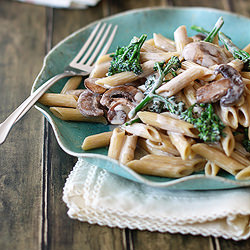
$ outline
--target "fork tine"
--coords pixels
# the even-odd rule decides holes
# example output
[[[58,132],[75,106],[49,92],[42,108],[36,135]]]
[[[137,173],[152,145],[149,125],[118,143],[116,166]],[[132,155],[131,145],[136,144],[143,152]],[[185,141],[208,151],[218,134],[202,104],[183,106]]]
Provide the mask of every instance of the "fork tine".
[[[100,51],[105,40],[111,28],[112,24],[109,24],[109,25],[106,31],[101,40],[98,44],[98,45],[95,50],[91,57],[90,56],[89,60],[84,64],[89,65],[93,62],[97,55]]]
[[[91,33],[89,37],[82,47],[78,53],[75,57],[73,61],[76,62],[80,59],[82,55],[88,47],[93,39],[95,35],[101,24],[102,23],[98,23],[94,29]]]
[[[108,50],[114,38],[116,31],[118,27],[118,25],[114,25],[116,26],[114,27],[112,32],[106,44],[101,52],[98,57],[97,60],[102,56],[107,53]],[[97,47],[96,50],[89,60],[88,59],[87,65],[90,65],[92,63],[96,56],[99,52],[109,32],[112,25],[110,24],[107,31],[106,32],[100,44],[101,45]]]
[[[99,32],[96,36],[95,40],[91,43],[91,45],[87,51],[84,56],[80,61],[79,63],[81,64],[85,63],[89,56],[92,52],[100,38],[107,24],[105,23],[104,23],[101,28]]]
[[[106,44],[103,49],[99,55],[98,59],[97,60],[102,56],[106,54],[108,52],[109,48],[110,47],[116,33],[118,26],[119,25],[115,25],[115,26]]]

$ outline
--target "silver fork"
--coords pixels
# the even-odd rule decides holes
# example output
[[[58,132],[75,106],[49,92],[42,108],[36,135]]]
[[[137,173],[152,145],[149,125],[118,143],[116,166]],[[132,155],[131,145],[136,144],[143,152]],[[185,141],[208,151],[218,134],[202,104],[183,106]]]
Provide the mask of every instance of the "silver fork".
[[[85,76],[87,75],[92,71],[96,57],[106,54],[113,40],[118,26],[112,26],[112,24],[107,25],[106,23],[98,23],[92,32],[87,40],[78,53],[65,69],[63,73],[57,75],[48,80],[33,93],[12,113],[8,117],[5,121],[0,124],[0,145],[4,142],[10,131],[13,125],[25,115],[29,110],[48,89],[55,83],[61,79],[65,77],[74,76],[78,75]]]

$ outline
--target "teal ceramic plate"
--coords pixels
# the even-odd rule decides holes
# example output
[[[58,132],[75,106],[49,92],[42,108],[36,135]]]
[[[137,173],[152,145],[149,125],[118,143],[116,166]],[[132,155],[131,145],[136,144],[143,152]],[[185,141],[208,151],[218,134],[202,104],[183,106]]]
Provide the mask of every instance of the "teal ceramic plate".
[[[249,30],[250,24],[250,19],[226,12],[212,9],[202,8],[147,8],[126,12],[103,19],[105,22],[119,25],[117,33],[109,52],[114,51],[118,45],[126,45],[133,36],[139,36],[143,33],[146,33],[150,39],[153,33],[161,33],[173,39],[173,33],[179,25],[186,25],[190,36],[194,34],[189,28],[194,24],[202,26],[210,30],[220,15],[223,16],[225,23],[222,30],[231,37],[239,47],[243,47],[250,42],[250,34]],[[37,104],[36,108],[42,112],[51,124],[58,142],[62,149],[69,154],[78,157],[82,157],[87,161],[111,172],[134,181],[157,187],[163,187],[171,189],[194,190],[222,189],[235,188],[245,186],[250,186],[250,181],[236,181],[233,176],[222,171],[220,175],[216,177],[205,177],[202,172],[178,179],[155,177],[138,174],[124,166],[117,163],[117,161],[110,159],[106,156],[108,150],[104,148],[84,152],[81,148],[82,141],[87,136],[109,130],[109,126],[100,124],[91,123],[69,122],[63,121],[57,118],[51,113],[47,107]],[[45,58],[43,67],[35,81],[31,92],[33,92],[48,79],[57,74],[63,72],[64,68],[73,58],[93,29],[97,22],[94,22],[72,34],[55,46]],[[49,92],[60,92],[67,79],[63,79],[54,85]]]

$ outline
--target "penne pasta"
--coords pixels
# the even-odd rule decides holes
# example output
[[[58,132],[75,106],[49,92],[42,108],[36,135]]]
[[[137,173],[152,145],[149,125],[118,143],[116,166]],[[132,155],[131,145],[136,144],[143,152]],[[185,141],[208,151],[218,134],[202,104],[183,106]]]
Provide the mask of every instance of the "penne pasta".
[[[66,83],[61,91],[61,94],[65,94],[70,90],[74,90],[78,88],[82,80],[82,77],[80,76],[73,76],[75,77],[71,77]]]
[[[83,150],[87,150],[104,147],[108,146],[110,142],[110,138],[111,138],[113,132],[111,130],[110,132],[106,132],[93,135],[89,136],[85,138],[82,144],[82,148]]]
[[[168,134],[170,139],[172,143],[177,149],[179,152],[181,156],[182,160],[187,160],[189,157],[191,153],[191,145],[187,139],[182,134],[174,132],[168,131]]]
[[[245,166],[234,159],[225,155],[224,153],[219,150],[209,146],[203,143],[199,143],[192,145],[191,149],[195,152],[203,157],[208,160],[215,163],[217,165],[221,168],[230,173],[233,175],[235,175],[241,170],[244,168],[245,168]]]
[[[165,61],[165,62],[169,60],[172,56],[177,56],[181,55],[177,52],[162,52],[158,53],[146,52],[141,52],[140,55],[140,60],[142,63],[148,61],[154,61],[158,62]]]
[[[181,53],[186,45],[192,41],[192,39],[187,36],[187,33],[186,26],[182,25],[183,26],[179,26],[174,33],[174,38],[177,52],[180,52]]]
[[[204,171],[206,176],[216,176],[218,173],[220,169],[220,167],[216,164],[214,162],[208,161],[207,162],[205,166]]]
[[[158,162],[172,164],[173,166],[178,165],[184,165],[190,167],[192,167],[194,171],[199,171],[204,168],[206,162],[204,158],[198,157],[191,159],[184,160],[180,157],[166,156],[160,155],[156,155],[150,154],[152,155],[147,155],[141,158],[140,160],[145,161]]]
[[[226,135],[221,137],[221,143],[223,150],[227,156],[230,156],[232,153],[234,149],[235,145],[235,140],[231,130],[230,127],[225,127],[225,130],[224,128],[223,133]]]
[[[141,65],[142,67],[142,74],[138,75],[132,72],[123,72],[115,74],[111,76],[105,77],[96,81],[96,84],[102,85],[106,87],[112,87],[125,84],[125,83],[129,83],[141,78],[143,78],[153,73],[154,71],[153,67],[155,62],[153,61],[147,61]]]
[[[141,50],[141,52],[149,52],[156,53],[160,53],[164,52],[164,50],[157,48],[154,43],[152,44],[153,43],[149,43],[145,42],[142,47]]]
[[[54,115],[62,120],[66,121],[70,121],[87,122],[93,122],[107,124],[107,120],[103,116],[95,117],[86,117],[81,114],[78,109],[72,108],[53,107],[50,107],[50,110]]]
[[[116,160],[119,160],[121,150],[122,150],[123,145],[125,137],[125,131],[123,130],[118,129],[120,128],[115,128],[113,131],[110,141],[110,144],[108,152],[108,156]]]
[[[235,179],[240,180],[250,180],[250,166],[249,166],[245,168],[240,171],[236,174]]]
[[[196,91],[193,86],[188,86],[184,88],[183,91],[186,101],[186,104],[188,104],[188,107],[196,103],[197,102],[196,99]]]
[[[188,86],[195,80],[200,78],[205,75],[203,74],[205,73],[203,69],[200,67],[194,67],[184,71],[184,72],[179,75],[175,77],[171,80],[159,88],[157,89],[156,93],[159,94],[163,94],[167,96],[171,96],[175,94],[184,88]]]
[[[250,79],[250,72],[241,72],[241,75],[243,78]]]
[[[250,125],[250,116],[249,114],[250,96],[248,95],[247,94],[248,98],[247,102],[245,102],[240,106],[235,109],[237,110],[238,122],[244,127],[249,127]]]
[[[245,86],[245,90],[247,94],[250,94],[250,79],[244,78],[243,77],[243,82]]]
[[[91,72],[90,76],[88,77],[93,78],[99,78],[106,77],[106,75],[108,72],[110,66],[110,62],[108,61],[106,62],[104,62],[99,64],[95,64],[94,68]]]
[[[172,156],[174,155],[170,152],[168,152],[172,150],[166,151],[162,150],[160,147],[156,147],[154,142],[152,142],[148,140],[141,138],[139,138],[138,141],[138,146],[144,150],[148,153],[156,155],[163,155]],[[178,151],[177,154],[178,156]]]
[[[228,63],[228,65],[229,65],[236,69],[236,70],[240,72],[243,68],[244,67],[244,63],[240,60],[239,59],[235,59]]]
[[[167,116],[151,112],[147,112],[146,111],[142,112],[138,112],[138,115],[141,120],[145,123],[155,127],[160,128],[164,130],[170,131],[183,134],[190,137],[195,137],[195,139],[198,135],[198,131],[193,127],[193,125],[182,120],[180,120]]]
[[[172,52],[176,51],[176,49],[174,41],[171,40],[163,36],[164,35],[154,33],[153,35],[154,43],[156,47],[168,52]]]
[[[134,159],[134,155],[136,147],[138,137],[133,135],[126,135],[125,137],[125,141],[121,150],[119,158],[119,162],[122,164],[126,164]]]
[[[216,77],[214,73],[214,70],[211,69],[206,67],[200,66],[200,65],[195,63],[191,61],[183,61],[181,65],[182,65],[182,69],[187,70],[195,67],[199,67],[204,71],[204,75],[199,78],[202,80],[207,81],[211,81],[215,79]]]
[[[244,157],[249,157],[250,156],[250,152],[247,152],[243,145],[241,143],[237,142],[235,142],[235,151],[242,155]]]
[[[189,175],[194,172],[194,170],[192,166],[179,165],[175,165],[167,163],[161,162],[154,162],[146,160],[134,160],[127,163],[127,166],[131,169],[138,173],[143,174],[157,176],[173,178],[178,178]]]
[[[107,54],[103,55],[99,57],[98,58],[96,62],[95,61],[95,65],[101,64],[106,62],[110,62],[112,59],[112,57],[110,57],[110,54]]]
[[[174,145],[172,143],[168,135],[161,133],[160,134],[162,142],[157,142],[159,143],[150,140],[146,140],[146,143],[150,145],[155,148],[159,149],[159,150],[167,152],[173,155],[178,156],[180,155],[178,151]]]
[[[245,166],[246,166],[250,165],[250,162],[245,156],[238,152],[234,151],[233,153],[232,151],[231,157]]]
[[[234,129],[236,129],[238,126],[238,118],[237,111],[235,107],[225,107],[218,105],[215,107],[216,112],[222,121],[225,125],[230,127]]]
[[[129,133],[143,138],[148,139],[155,142],[161,142],[162,140],[160,135],[158,131],[154,127],[141,123],[134,123],[134,124],[122,127],[126,130],[125,131]]]
[[[45,93],[38,101],[42,104],[48,106],[68,107],[72,108],[76,108],[77,104],[78,97],[73,95],[62,94],[50,93]]]

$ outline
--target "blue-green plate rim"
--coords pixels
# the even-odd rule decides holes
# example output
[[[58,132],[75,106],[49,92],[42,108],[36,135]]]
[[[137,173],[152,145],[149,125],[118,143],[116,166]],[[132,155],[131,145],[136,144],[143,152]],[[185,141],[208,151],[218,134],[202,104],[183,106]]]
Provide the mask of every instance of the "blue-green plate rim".
[[[108,21],[116,17],[134,13],[147,11],[154,10],[192,10],[199,11],[197,10],[215,12],[228,14],[233,16],[242,18],[249,19],[249,18],[242,15],[223,10],[216,9],[212,8],[200,7],[148,7],[146,8],[140,8],[126,11],[100,19],[90,23],[82,28],[74,32],[62,40],[50,50],[48,54],[44,57],[42,69],[41,70],[34,81],[31,91],[32,94],[35,91],[37,83],[45,68],[46,68],[47,58],[61,45],[69,39],[82,32],[94,26],[99,22],[103,22]],[[183,183],[187,181],[198,180],[213,180],[217,182],[222,182],[230,186],[224,189],[232,188],[237,188],[250,186],[250,180],[242,181],[232,180],[219,176],[207,176],[200,174],[192,175],[169,181],[163,182],[158,182],[149,180],[143,177],[143,175],[138,174],[126,166],[121,164],[118,165],[124,170],[139,182],[154,187],[172,187],[178,184]],[[49,113],[40,107],[35,104],[35,108],[41,112],[46,118],[52,126],[55,136],[60,147],[68,154],[76,157],[83,158],[97,158],[107,160],[111,163],[117,164],[117,161],[108,157],[108,156],[98,154],[90,153],[77,153],[67,148],[60,139],[59,130],[56,125]],[[182,190],[184,190],[187,188],[183,187]],[[223,189],[225,188],[214,188],[217,189]],[[202,190],[202,187],[197,189]]]

